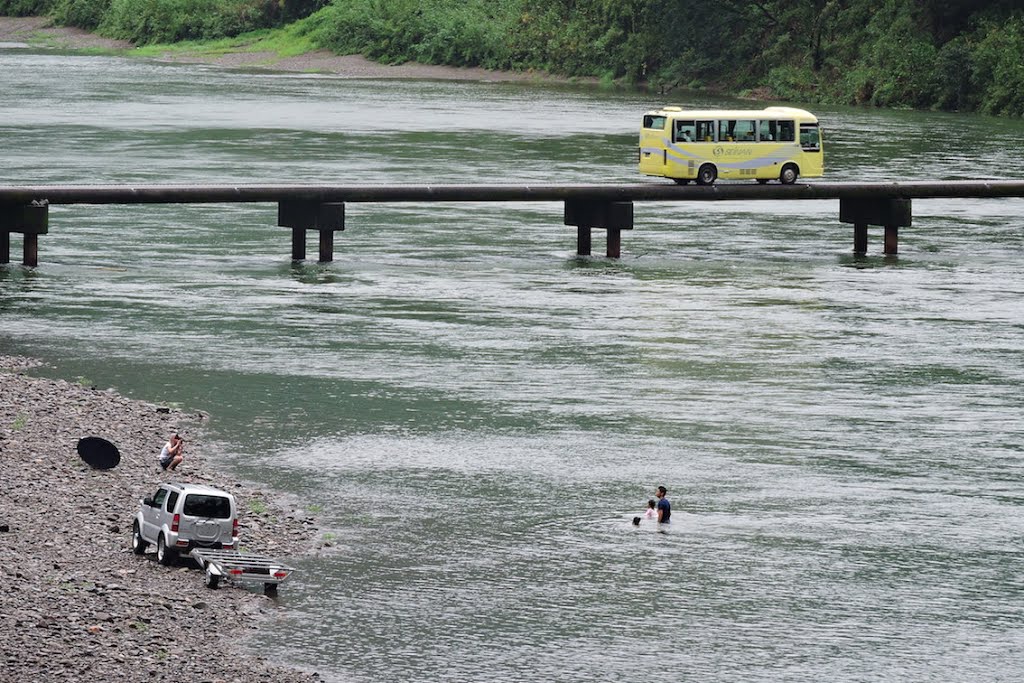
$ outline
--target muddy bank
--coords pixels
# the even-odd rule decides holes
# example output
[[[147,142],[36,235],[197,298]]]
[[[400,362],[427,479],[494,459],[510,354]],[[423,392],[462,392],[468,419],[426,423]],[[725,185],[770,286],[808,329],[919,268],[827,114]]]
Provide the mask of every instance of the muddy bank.
[[[327,51],[317,51],[290,57],[282,57],[270,52],[253,52],[240,51],[217,55],[168,53],[162,56],[161,61],[208,64],[229,68],[255,68],[280,71],[329,74],[345,78],[374,79],[423,79],[498,82],[596,82],[596,79],[567,79],[540,72],[511,72],[410,63],[398,65],[386,65],[373,62],[359,55],[337,55]],[[46,17],[0,17],[0,42],[20,42],[48,45],[59,49],[76,50],[94,49],[120,51],[130,56],[133,45],[128,42],[103,38],[79,29],[52,26]]]
[[[171,479],[212,485],[231,492],[239,502],[242,548],[286,558],[313,551],[317,535],[314,519],[273,496],[214,470],[203,458],[202,415],[136,401],[75,383],[36,378],[22,373],[32,364],[24,358],[0,357],[0,583],[0,681],[316,681],[318,674],[287,669],[237,648],[236,644],[281,607],[257,590],[227,586],[213,591],[205,587],[201,572],[189,563],[176,567],[159,566],[152,552],[139,558],[130,551],[131,524],[138,499],[153,492],[160,482]],[[75,452],[79,437],[98,435],[118,445],[121,463],[111,471],[93,470]],[[186,459],[177,473],[162,472],[155,457],[172,431],[180,431],[186,440]]]

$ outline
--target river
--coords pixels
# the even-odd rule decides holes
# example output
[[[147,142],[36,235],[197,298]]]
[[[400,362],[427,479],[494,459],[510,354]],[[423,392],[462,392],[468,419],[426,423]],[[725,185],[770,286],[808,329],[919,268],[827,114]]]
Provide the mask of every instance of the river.
[[[333,264],[290,263],[289,230],[277,227],[274,205],[53,206],[36,269],[22,268],[16,235],[11,266],[0,266],[0,352],[41,356],[56,375],[210,413],[206,456],[315,512],[330,544],[321,555],[294,560],[300,571],[281,591],[279,617],[246,646],[272,658],[316,669],[329,681],[882,681],[1017,680],[1024,672],[1024,613],[1021,544],[1024,533],[1024,421],[1024,200],[917,200],[897,257],[882,256],[880,231],[873,229],[867,257],[852,256],[852,228],[838,223],[838,202],[637,203],[635,230],[623,234],[622,259],[579,258],[559,204],[351,204]],[[657,95],[560,85],[349,80],[59,53],[0,47],[0,184],[113,183],[648,182],[635,173],[637,128],[643,111],[666,102]],[[825,129],[827,180],[1024,178],[1024,122],[948,114],[813,106]],[[667,486],[674,513],[669,534],[631,525],[659,484]],[[707,95],[672,96],[688,106],[737,106]]]

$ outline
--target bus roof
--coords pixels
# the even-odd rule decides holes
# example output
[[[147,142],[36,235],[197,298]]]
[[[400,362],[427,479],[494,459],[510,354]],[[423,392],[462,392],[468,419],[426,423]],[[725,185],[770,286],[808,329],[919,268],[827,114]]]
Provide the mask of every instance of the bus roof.
[[[647,112],[647,115],[653,115],[664,116],[675,119],[757,119],[790,118],[803,121],[816,122],[817,118],[806,110],[790,107],[774,106],[756,110],[690,110],[677,106],[665,106],[660,109]]]

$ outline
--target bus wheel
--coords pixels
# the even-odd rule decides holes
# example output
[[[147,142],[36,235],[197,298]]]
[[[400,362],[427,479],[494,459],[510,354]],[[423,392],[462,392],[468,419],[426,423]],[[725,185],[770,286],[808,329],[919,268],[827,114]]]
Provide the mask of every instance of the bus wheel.
[[[713,185],[717,177],[717,170],[715,166],[711,164],[704,164],[699,168],[697,178],[697,184],[702,185]]]
[[[797,180],[798,174],[798,168],[793,164],[786,164],[782,169],[780,175],[780,182],[783,184],[793,184]]]
[[[690,180],[689,179],[677,178],[673,178],[674,182],[679,185],[685,185],[689,184]]]
[[[761,178],[757,178],[757,183],[762,185],[767,184],[768,180],[768,179]]]

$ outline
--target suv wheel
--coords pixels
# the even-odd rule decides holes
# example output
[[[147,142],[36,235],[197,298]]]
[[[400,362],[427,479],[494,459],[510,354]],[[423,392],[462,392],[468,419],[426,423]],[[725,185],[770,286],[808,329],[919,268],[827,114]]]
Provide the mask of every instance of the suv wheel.
[[[157,547],[157,558],[159,563],[166,566],[172,565],[175,561],[177,557],[177,553],[173,550],[167,547],[164,535],[161,533],[158,538]]]
[[[144,554],[149,544],[142,538],[139,526],[138,521],[133,522],[132,543],[132,549],[135,554],[140,555]]]

